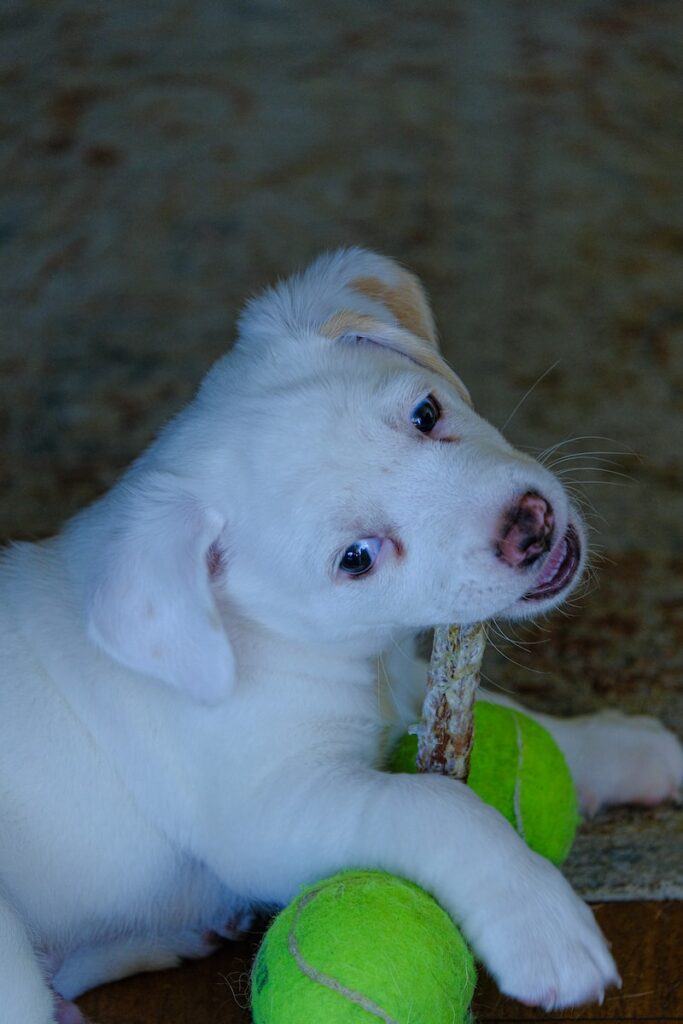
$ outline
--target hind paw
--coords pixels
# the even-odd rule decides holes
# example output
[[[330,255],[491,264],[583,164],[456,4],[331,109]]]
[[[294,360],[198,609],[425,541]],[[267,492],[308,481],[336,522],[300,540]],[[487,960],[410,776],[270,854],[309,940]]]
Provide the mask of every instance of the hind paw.
[[[623,804],[655,805],[664,801],[679,798],[683,777],[683,748],[676,736],[655,719],[644,716],[629,716],[613,710],[602,713],[569,720],[573,727],[568,758],[584,813],[590,816],[605,807]]]
[[[55,1014],[56,1024],[87,1024],[87,1020],[75,1003],[68,1001],[59,995],[55,995]]]

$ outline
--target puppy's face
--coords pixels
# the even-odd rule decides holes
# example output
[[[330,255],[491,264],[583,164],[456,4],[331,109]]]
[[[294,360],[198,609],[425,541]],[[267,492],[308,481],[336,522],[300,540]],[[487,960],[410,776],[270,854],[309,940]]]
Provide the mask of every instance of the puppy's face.
[[[242,613],[288,635],[325,642],[381,637],[395,628],[420,628],[446,622],[472,622],[500,615],[518,619],[545,611],[565,598],[579,578],[585,545],[582,523],[558,480],[534,460],[511,447],[500,434],[472,410],[465,391],[445,372],[419,363],[398,348],[395,335],[385,346],[382,337],[353,334],[331,340],[317,335],[303,340],[299,359],[290,351],[274,379],[262,380],[257,373],[247,394],[233,401],[236,420],[249,426],[241,439],[239,512],[231,518],[222,577],[215,581]]]
[[[580,576],[585,546],[583,524],[556,477],[508,443],[473,411],[466,388],[439,354],[429,306],[417,280],[390,260],[356,248],[331,254],[251,303],[242,319],[237,345],[208,375],[195,401],[174,421],[106,499],[83,517],[77,542],[86,566],[85,599],[90,637],[121,663],[210,702],[225,698],[235,678],[230,626],[238,617],[304,643],[345,645],[351,654],[381,650],[393,632],[451,622],[468,623],[499,615],[520,619],[547,610],[566,597]]]

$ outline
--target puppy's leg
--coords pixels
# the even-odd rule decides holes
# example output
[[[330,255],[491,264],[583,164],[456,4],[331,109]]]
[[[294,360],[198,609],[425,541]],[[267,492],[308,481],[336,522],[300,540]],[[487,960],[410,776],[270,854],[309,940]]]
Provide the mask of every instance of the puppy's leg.
[[[234,806],[212,810],[201,831],[204,860],[226,883],[270,903],[286,903],[302,883],[313,882],[339,870],[359,866],[382,869],[413,880],[434,894],[457,922],[505,992],[536,1006],[562,1007],[600,998],[606,986],[618,979],[614,963],[590,911],[551,863],[530,851],[504,818],[466,787],[445,777],[383,773],[335,758],[334,749],[317,747],[300,763],[289,762],[259,776],[257,790],[249,795],[248,821],[234,821]],[[239,856],[233,844],[236,833],[240,836]]]
[[[173,968],[179,965],[183,959],[198,959],[211,954],[218,948],[219,938],[212,933],[195,931],[165,936],[133,936],[103,945],[79,948],[67,956],[53,978],[54,990],[68,1000],[73,1000],[90,989],[131,975]]]
[[[668,799],[676,799],[683,784],[683,748],[675,735],[654,718],[643,716],[628,716],[613,710],[563,719],[529,711],[507,697],[482,691],[481,699],[521,710],[544,726],[553,736],[565,756],[576,786],[582,811],[589,816],[606,806],[625,804],[655,805]]]
[[[29,940],[25,927],[10,906],[0,896],[0,1020],[20,1024],[53,1024],[58,1020],[55,1000],[46,982]]]
[[[253,926],[255,914],[250,905],[231,894],[229,901],[221,903],[206,919],[204,928],[191,928],[160,934],[133,935],[97,945],[83,946],[74,950],[66,956],[54,973],[52,983],[55,991],[71,1001],[90,989],[131,975],[174,968],[187,959],[199,959],[210,955],[218,949],[224,940],[236,941]]]

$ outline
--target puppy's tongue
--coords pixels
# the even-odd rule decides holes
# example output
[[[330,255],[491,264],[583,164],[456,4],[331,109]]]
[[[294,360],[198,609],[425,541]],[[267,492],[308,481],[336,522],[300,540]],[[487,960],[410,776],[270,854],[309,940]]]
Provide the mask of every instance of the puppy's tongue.
[[[562,591],[574,577],[580,561],[580,545],[578,536],[574,528],[570,526],[563,537],[547,556],[541,573],[534,588],[525,595],[523,600],[532,600],[550,597]]]

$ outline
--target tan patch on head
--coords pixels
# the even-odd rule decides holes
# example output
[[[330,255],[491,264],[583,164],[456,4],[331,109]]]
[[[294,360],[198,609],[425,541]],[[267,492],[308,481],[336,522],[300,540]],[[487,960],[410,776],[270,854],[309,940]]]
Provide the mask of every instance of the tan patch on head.
[[[399,343],[392,342],[389,346],[405,355],[414,362],[439,375],[448,381],[456,390],[468,405],[473,405],[469,392],[460,378],[442,357],[438,350],[423,342],[419,338],[408,335],[404,335]]]
[[[418,336],[400,331],[396,331],[397,337],[383,337],[387,332],[387,327],[374,317],[349,310],[341,310],[326,321],[318,328],[318,333],[325,337],[334,340],[348,334],[368,335],[370,341],[405,356],[413,362],[443,377],[454,387],[466,403],[472,406],[470,395],[460,378],[445,361],[437,350]]]
[[[357,313],[351,310],[341,310],[322,324],[318,331],[322,336],[334,339],[346,333],[356,332],[360,334],[376,334],[382,330],[382,323],[376,318],[368,315]]]
[[[401,326],[432,344],[437,344],[434,322],[423,290],[417,278],[406,271],[400,271],[400,284],[391,286],[374,276],[360,277],[353,279],[348,286],[370,299],[383,304]]]

